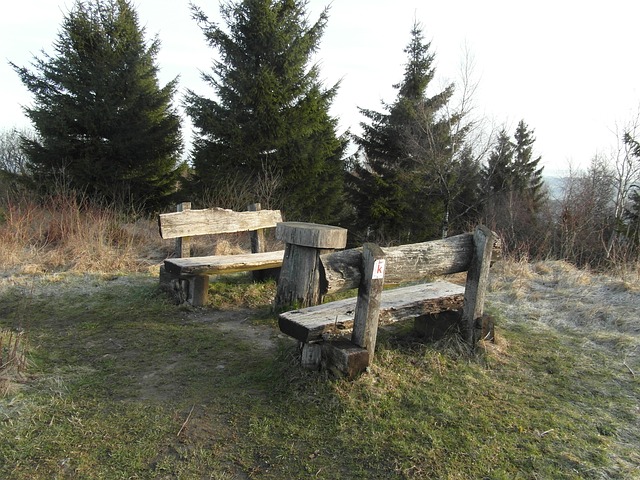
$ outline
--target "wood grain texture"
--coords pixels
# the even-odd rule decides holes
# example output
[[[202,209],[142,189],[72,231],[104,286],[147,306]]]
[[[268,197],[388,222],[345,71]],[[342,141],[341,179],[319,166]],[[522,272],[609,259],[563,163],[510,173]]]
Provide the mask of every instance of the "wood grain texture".
[[[165,260],[164,264],[167,271],[177,275],[208,275],[268,269],[273,268],[277,268],[282,265],[284,254],[284,250],[252,254],[230,255],[222,255],[177,259],[177,258]]]
[[[379,311],[379,323],[383,325],[426,314],[462,308],[464,296],[464,287],[443,281],[416,285],[383,291]],[[282,332],[302,342],[322,341],[324,335],[338,334],[342,331],[352,328],[356,306],[356,298],[350,298],[302,309],[294,310],[279,314],[279,327]]]
[[[475,346],[482,330],[482,326],[481,322],[477,326],[477,321],[482,317],[486,293],[488,286],[489,271],[491,262],[494,241],[492,232],[484,226],[479,226],[476,230],[474,236],[474,249],[472,261],[467,276],[464,298],[464,306],[462,318],[462,323],[465,330],[465,336],[466,340],[470,345]]]
[[[158,219],[160,236],[164,239],[210,234],[216,234],[252,231],[258,229],[275,227],[283,219],[279,210],[268,210],[237,212],[220,208],[211,208],[202,210],[190,210],[161,214]]]
[[[346,246],[347,236],[347,230],[343,228],[334,226],[300,222],[284,222],[278,224],[276,228],[276,238],[290,244],[321,249],[341,249]]]
[[[360,373],[364,372],[369,365],[369,353],[366,349],[357,346],[346,340],[331,340],[321,344],[323,360],[329,370],[339,377],[344,376],[349,379],[353,379]]]
[[[384,279],[381,274],[377,277],[373,274],[377,267],[377,263],[385,260],[385,255],[380,247],[374,244],[365,244],[363,247],[363,269],[364,275],[359,288],[354,319],[354,323],[351,341],[355,345],[366,349],[369,357],[369,364],[372,362],[376,344],[382,291],[384,283]]]
[[[319,264],[319,254],[328,252],[315,248],[286,243],[284,258],[278,282],[275,303],[276,308],[281,309],[290,308],[294,305],[298,307],[306,307],[320,304],[322,297],[320,283],[321,274]]]
[[[385,283],[390,284],[397,284],[402,282],[415,281],[434,276],[467,271],[471,259],[473,248],[473,234],[462,234],[447,239],[392,247],[382,248],[387,260]],[[360,261],[362,249],[354,249],[334,253],[320,257],[327,281],[327,293],[333,293],[359,287],[360,281]]]
[[[189,237],[179,237],[175,239],[175,253],[176,257],[181,258],[186,258],[190,257],[190,248],[191,242]],[[178,203],[176,211],[179,212],[183,212],[191,209],[191,202],[183,202],[179,204]]]
[[[474,247],[473,239],[475,234],[467,233],[441,240],[437,240],[394,247],[382,247],[386,259],[385,284],[389,285],[422,280],[431,277],[456,273],[467,271],[471,263]],[[320,260],[326,281],[324,294],[335,293],[347,290],[358,288],[361,280],[360,275],[361,269],[362,247],[335,252],[321,256]],[[501,247],[499,242],[494,238],[492,243],[494,259],[500,256]]]

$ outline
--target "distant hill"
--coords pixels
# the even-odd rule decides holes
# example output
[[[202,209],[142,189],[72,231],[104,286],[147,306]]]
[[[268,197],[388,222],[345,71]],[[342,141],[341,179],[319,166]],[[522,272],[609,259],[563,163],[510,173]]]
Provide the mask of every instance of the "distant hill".
[[[543,180],[549,192],[549,195],[552,200],[561,200],[563,196],[564,192],[565,184],[567,179],[566,177],[552,176],[543,176]]]

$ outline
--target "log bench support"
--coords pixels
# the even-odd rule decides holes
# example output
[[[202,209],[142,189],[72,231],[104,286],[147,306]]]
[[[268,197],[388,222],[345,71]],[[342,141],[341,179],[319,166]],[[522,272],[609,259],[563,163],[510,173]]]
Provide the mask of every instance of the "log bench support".
[[[276,227],[276,238],[286,243],[282,267],[278,283],[275,307],[280,310],[294,306],[298,308],[321,304],[323,294],[321,286],[320,256],[345,247],[347,239],[347,230],[339,227],[309,223],[295,222],[281,222]]]
[[[188,303],[194,306],[201,306],[206,303],[208,295],[208,288],[210,277],[207,275],[186,275],[179,273],[174,273],[167,271],[166,265],[161,265],[160,270],[159,277],[161,289],[168,293],[179,304]]]
[[[465,338],[468,344],[474,346],[481,337],[483,328],[482,323],[483,311],[486,293],[488,285],[489,273],[494,243],[494,235],[489,229],[483,226],[479,226],[474,233],[473,242],[473,251],[470,265],[468,270],[465,291],[465,297],[462,318],[463,326],[465,330]]]

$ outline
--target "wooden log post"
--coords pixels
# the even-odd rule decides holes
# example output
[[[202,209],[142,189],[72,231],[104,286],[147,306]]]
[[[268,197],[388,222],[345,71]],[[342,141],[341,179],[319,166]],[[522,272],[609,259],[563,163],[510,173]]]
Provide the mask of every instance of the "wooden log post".
[[[276,309],[284,309],[292,307],[301,308],[320,304],[324,293],[321,287],[320,256],[345,247],[347,238],[347,230],[340,227],[298,222],[283,222],[276,225],[276,237],[286,243],[285,252],[276,295],[275,304]]]
[[[469,345],[474,349],[480,336],[482,329],[482,319],[484,303],[488,284],[489,272],[494,244],[494,235],[489,229],[483,226],[478,226],[473,236],[474,248],[471,263],[469,267],[465,288],[464,302],[462,320],[463,327],[465,331],[465,338]]]
[[[197,276],[192,276],[188,278],[188,284],[189,292],[187,300],[194,306],[203,306],[206,304],[208,297],[208,292],[210,277],[207,275],[199,275]]]
[[[175,253],[176,257],[181,258],[190,258],[190,237],[178,237],[175,241]],[[183,212],[191,209],[191,202],[184,202],[177,204],[176,212]]]
[[[178,303],[182,303],[189,300],[193,295],[193,278],[185,278],[166,271],[164,264],[160,269],[160,284],[161,288],[171,294]],[[178,258],[190,258],[190,237],[175,237],[174,255]],[[182,212],[191,210],[191,202],[183,202],[176,205],[176,212]]]
[[[250,232],[251,244],[251,253],[262,253],[266,251],[264,229],[258,229]],[[248,206],[247,209],[249,211],[256,212],[261,210],[261,203],[255,203]]]
[[[385,260],[385,254],[379,246],[370,243],[363,246],[362,263],[362,280],[359,287],[354,318],[354,324],[351,341],[355,345],[366,349],[368,353],[368,366],[372,363],[376,344],[381,298],[384,282]]]
[[[250,232],[251,253],[262,253],[266,252],[266,246],[264,229],[258,229]],[[277,273],[279,273],[279,269],[272,269],[270,270],[255,270],[251,272],[253,281],[257,282],[261,282],[270,277],[277,278]],[[258,212],[256,211],[261,211],[261,203],[255,203],[247,206],[247,211]]]

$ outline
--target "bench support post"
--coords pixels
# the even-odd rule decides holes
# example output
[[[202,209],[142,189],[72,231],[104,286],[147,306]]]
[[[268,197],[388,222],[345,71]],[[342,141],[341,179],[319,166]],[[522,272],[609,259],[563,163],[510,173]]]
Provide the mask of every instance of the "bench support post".
[[[251,251],[253,254],[266,252],[265,229],[258,229],[250,232]],[[252,277],[255,282],[262,282],[269,278],[277,279],[279,274],[280,268],[275,269],[259,270],[255,270],[251,272]],[[247,206],[247,211],[257,212],[261,210],[261,203],[255,203]]]
[[[362,263],[362,280],[359,287],[354,320],[354,325],[351,339],[352,343],[367,350],[368,354],[368,365],[372,363],[376,345],[379,317],[381,297],[384,283],[385,255],[381,248],[374,244],[368,243],[363,246]]]
[[[277,224],[276,231],[276,237],[286,243],[284,258],[278,284],[275,306],[279,309],[283,309],[293,306],[300,308],[317,305],[322,301],[323,289],[321,288],[320,255],[346,247],[347,231],[339,227],[298,222],[285,222]]]
[[[188,278],[189,286],[189,302],[194,306],[203,306],[206,304],[208,296],[209,279],[209,275],[199,275]]]
[[[190,258],[190,237],[178,237],[175,241],[175,254],[177,258]],[[191,202],[184,202],[177,204],[176,212],[182,212],[186,211],[191,210]]]
[[[474,234],[474,246],[473,253],[466,280],[463,311],[462,322],[465,333],[465,339],[470,346],[474,349],[481,334],[482,328],[481,318],[483,314],[484,303],[488,284],[489,272],[494,241],[494,235],[489,229],[483,226],[478,226]]]

